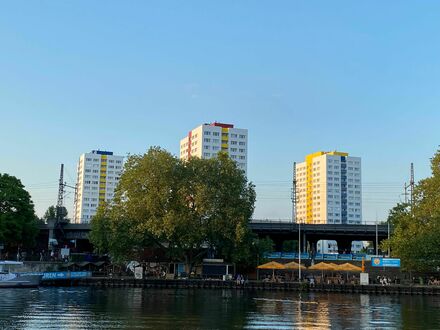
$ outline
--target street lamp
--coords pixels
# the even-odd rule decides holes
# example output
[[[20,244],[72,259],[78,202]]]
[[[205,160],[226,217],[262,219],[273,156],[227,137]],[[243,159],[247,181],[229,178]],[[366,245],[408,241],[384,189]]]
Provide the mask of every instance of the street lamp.
[[[301,223],[302,222],[298,221],[296,209],[297,205],[298,195],[297,197],[296,184],[297,184],[296,177],[296,162],[294,162],[293,165],[293,179],[292,184],[293,182],[292,195],[292,223],[294,222],[298,223],[298,262],[298,271],[299,281],[301,281]]]
[[[390,238],[390,221],[388,217],[387,221],[388,229],[388,257],[390,257],[390,244],[389,242]]]
[[[298,230],[298,247],[299,255],[298,262],[299,260],[298,266],[299,282],[301,282],[301,223],[299,220],[298,225],[299,225]]]

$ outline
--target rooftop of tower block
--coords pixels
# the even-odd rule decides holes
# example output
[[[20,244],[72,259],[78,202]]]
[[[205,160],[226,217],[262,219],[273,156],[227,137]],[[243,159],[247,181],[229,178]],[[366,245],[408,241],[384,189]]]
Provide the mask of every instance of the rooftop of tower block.
[[[208,124],[207,125],[220,127],[225,128],[232,128],[235,126],[232,124],[230,124],[215,122]]]
[[[96,150],[92,150],[93,155],[94,154],[107,155],[113,155],[113,152],[107,151]]]

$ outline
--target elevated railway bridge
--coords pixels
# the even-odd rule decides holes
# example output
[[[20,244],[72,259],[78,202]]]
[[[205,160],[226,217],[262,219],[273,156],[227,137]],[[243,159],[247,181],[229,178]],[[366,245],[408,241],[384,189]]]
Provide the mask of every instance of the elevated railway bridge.
[[[284,220],[264,220],[254,219],[249,224],[252,231],[260,237],[269,237],[274,241],[277,251],[280,251],[284,241],[289,240],[297,240],[301,236],[301,248],[302,252],[311,251],[317,251],[316,247],[319,240],[336,240],[338,247],[338,251],[349,253],[351,249],[351,245],[353,241],[372,241],[374,248],[377,240],[380,245],[380,242],[388,237],[388,225],[376,225],[330,224],[301,224],[301,225]],[[40,225],[40,239],[47,242],[62,235],[63,239],[67,241],[74,241],[76,245],[83,246],[90,246],[88,239],[88,235],[90,231],[90,224],[73,224],[67,223],[60,226],[53,223]]]

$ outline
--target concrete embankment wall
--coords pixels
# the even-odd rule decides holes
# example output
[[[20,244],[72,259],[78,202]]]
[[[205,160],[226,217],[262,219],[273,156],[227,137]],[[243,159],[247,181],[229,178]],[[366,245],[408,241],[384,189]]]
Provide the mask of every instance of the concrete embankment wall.
[[[85,286],[101,288],[133,287],[148,288],[189,289],[227,289],[242,290],[293,291],[316,292],[350,293],[363,294],[399,294],[422,295],[440,295],[440,286],[416,286],[394,285],[387,286],[375,285],[353,285],[347,284],[343,285],[331,284],[322,284],[311,286],[305,283],[271,283],[258,281],[251,281],[244,285],[238,285],[233,281],[203,280],[154,280],[150,279],[144,280],[137,280],[129,278],[124,279],[104,278],[86,278],[88,279],[43,281],[42,286]]]

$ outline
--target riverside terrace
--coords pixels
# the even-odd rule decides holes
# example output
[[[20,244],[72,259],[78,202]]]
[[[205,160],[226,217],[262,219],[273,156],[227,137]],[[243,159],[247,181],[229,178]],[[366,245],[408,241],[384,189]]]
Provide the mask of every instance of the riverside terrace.
[[[375,249],[376,239],[376,228],[377,230],[377,241],[380,242],[388,237],[388,225],[351,225],[342,224],[338,225],[330,224],[301,224],[301,242],[303,252],[307,251],[306,246],[309,245],[312,251],[316,251],[316,245],[319,240],[333,240],[337,241],[339,253],[351,253],[351,241],[371,241]],[[65,240],[74,240],[79,251],[90,251],[90,244],[88,240],[88,235],[90,228],[90,224],[70,224],[68,223],[56,226],[54,222],[50,222],[40,226],[39,242],[41,242],[43,247],[47,247],[47,243],[50,239],[62,237]],[[281,220],[255,220],[251,221],[250,226],[253,232],[260,237],[270,237],[275,243],[275,250],[280,252],[284,240],[297,240],[299,233],[299,224]]]

